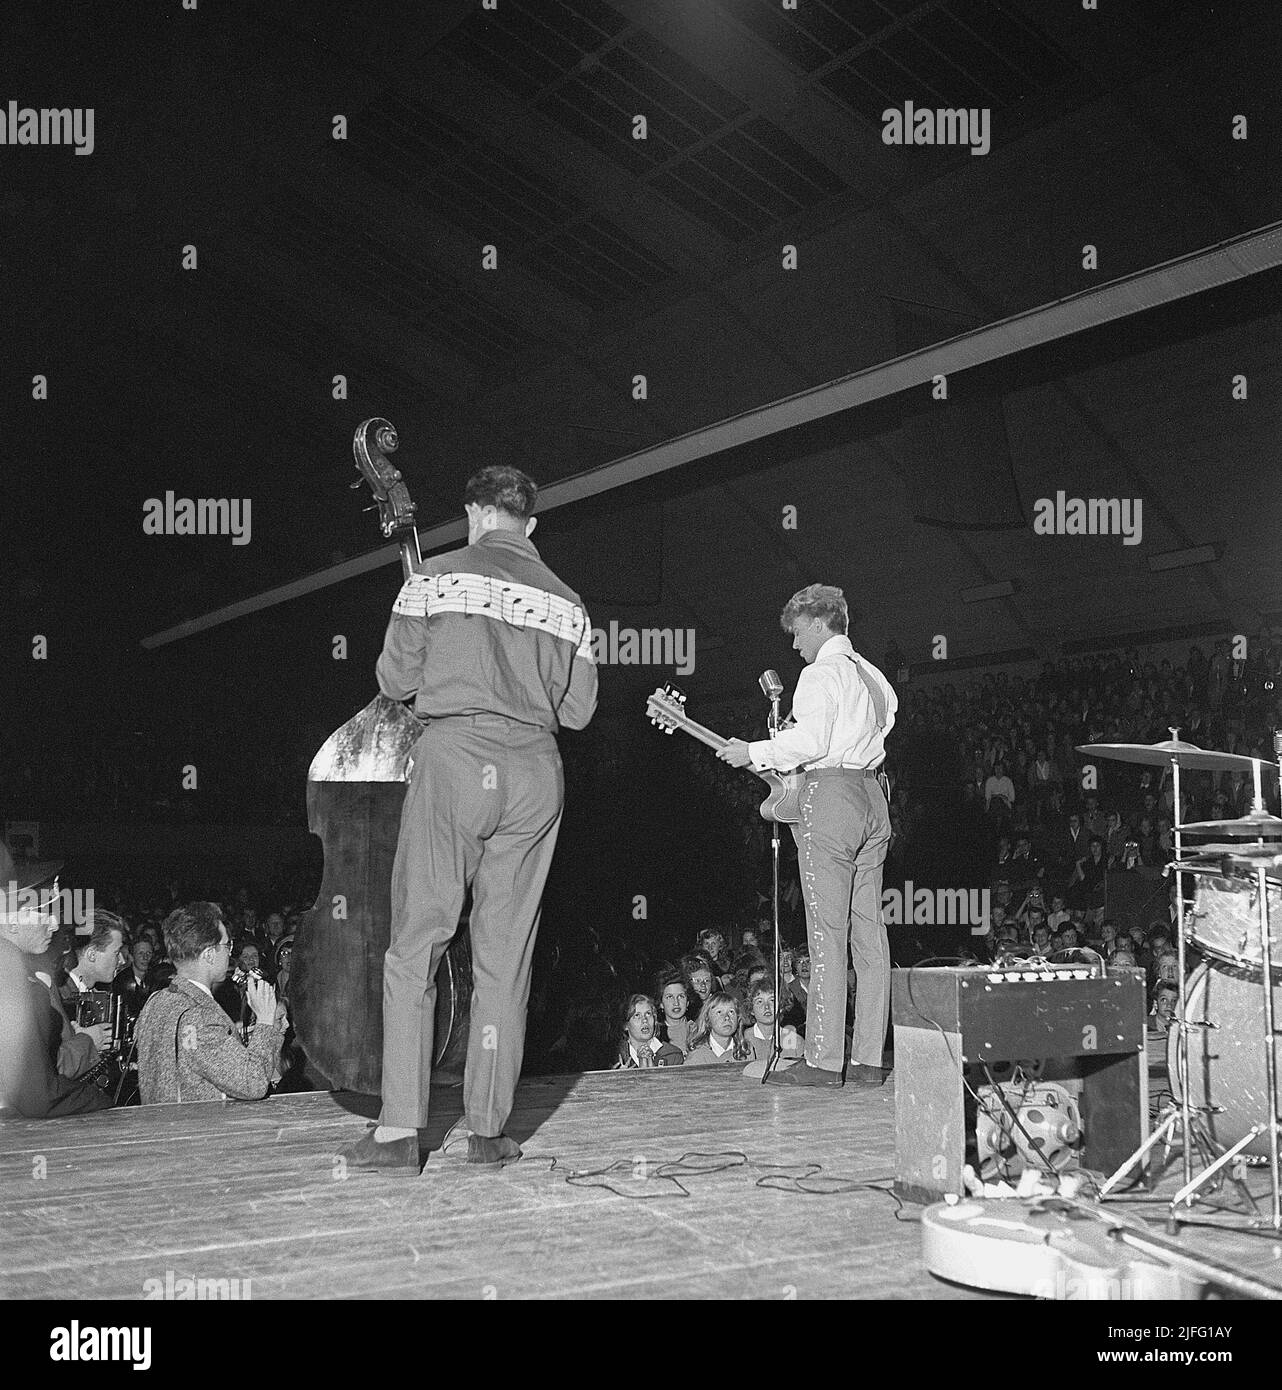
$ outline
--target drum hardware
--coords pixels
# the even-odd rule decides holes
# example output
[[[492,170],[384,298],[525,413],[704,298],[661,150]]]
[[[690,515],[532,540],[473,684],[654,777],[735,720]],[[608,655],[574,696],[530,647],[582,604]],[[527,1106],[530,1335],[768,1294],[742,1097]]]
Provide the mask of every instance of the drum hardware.
[[[1171,740],[1155,745],[1082,745],[1079,753],[1150,765],[1170,764],[1175,807],[1182,807],[1181,768],[1220,770],[1250,767],[1255,782],[1252,813],[1235,821],[1174,824],[1173,867],[1207,874],[1218,866],[1207,861],[1219,854],[1219,878],[1210,880],[1214,892],[1229,897],[1236,891],[1230,874],[1235,861],[1244,875],[1249,869],[1256,877],[1260,951],[1258,965],[1247,953],[1249,932],[1237,928],[1238,902],[1210,903],[1223,909],[1237,951],[1198,941],[1214,959],[1199,968],[1199,983],[1209,992],[1210,970],[1238,971],[1254,978],[1257,968],[1264,997],[1265,1066],[1268,1124],[1254,1123],[1226,1149],[1207,1129],[1207,1118],[1230,1113],[1209,1099],[1194,1104],[1188,1059],[1190,1034],[1198,1030],[1205,1041],[1214,1025],[1205,1006],[1200,1023],[1191,1022],[1186,943],[1194,922],[1211,922],[1212,912],[1186,913],[1183,872],[1176,872],[1178,984],[1178,1006],[1168,1056],[1178,1095],[1148,1139],[1103,1183],[1099,1195],[1102,1200],[1163,1141],[1168,1157],[1177,1131],[1180,1136],[1184,1182],[1168,1206],[1168,1228],[1177,1229],[1181,1207],[1190,1207],[1202,1189],[1225,1172],[1245,1202],[1249,1219],[1259,1224],[1259,1209],[1241,1174],[1244,1151],[1268,1130],[1273,1230],[1282,1230],[1282,1194],[1279,1189],[1278,1103],[1270,929],[1268,868],[1277,867],[1278,853],[1270,846],[1190,846],[1198,862],[1186,862],[1183,837],[1186,832],[1259,840],[1282,837],[1282,822],[1265,811],[1262,790],[1263,760],[1205,750],[1178,740],[1178,728],[1171,728]],[[1282,732],[1274,734],[1274,747],[1282,773]],[[1195,1154],[1204,1167],[1195,1178],[1193,1171]]]

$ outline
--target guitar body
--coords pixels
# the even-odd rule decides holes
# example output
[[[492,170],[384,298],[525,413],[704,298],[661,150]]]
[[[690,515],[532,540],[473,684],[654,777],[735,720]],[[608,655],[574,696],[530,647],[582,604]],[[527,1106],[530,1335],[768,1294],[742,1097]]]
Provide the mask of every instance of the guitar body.
[[[800,823],[800,797],[805,775],[797,771],[782,773],[767,771],[756,773],[770,785],[770,794],[759,806],[760,815],[767,821],[791,825]]]
[[[927,1207],[921,1217],[923,1261],[932,1274],[952,1282],[989,1290],[1056,1300],[1196,1299],[1201,1296],[1206,1284],[1170,1266],[1142,1256],[1112,1234],[1106,1220],[1052,1197],[1028,1202],[1016,1200],[963,1200],[955,1204],[939,1203]]]

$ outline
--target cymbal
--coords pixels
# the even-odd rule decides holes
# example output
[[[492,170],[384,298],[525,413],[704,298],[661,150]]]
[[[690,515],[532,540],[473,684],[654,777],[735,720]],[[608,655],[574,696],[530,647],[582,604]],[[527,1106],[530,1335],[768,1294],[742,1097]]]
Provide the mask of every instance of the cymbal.
[[[1256,839],[1282,838],[1282,819],[1267,813],[1259,813],[1232,819],[1188,823],[1175,827],[1182,833],[1214,834],[1225,838]],[[1206,846],[1192,846],[1191,848],[1202,850]]]
[[[1175,867],[1182,870],[1207,867],[1228,860],[1257,867],[1261,865],[1268,867],[1282,866],[1282,845],[1217,844],[1196,847],[1192,854],[1177,862]]]
[[[1181,767],[1214,770],[1252,770],[1256,761],[1248,756],[1203,749],[1182,740],[1167,740],[1153,745],[1133,744],[1092,744],[1077,746],[1077,751],[1091,756],[1153,766],[1168,766],[1174,757]],[[1262,760],[1264,767],[1276,767],[1272,763]]]
[[[1257,845],[1242,843],[1220,843],[1186,847],[1184,857],[1181,863],[1204,859],[1212,860],[1228,856],[1239,858],[1257,858],[1282,857],[1282,845],[1272,844]]]

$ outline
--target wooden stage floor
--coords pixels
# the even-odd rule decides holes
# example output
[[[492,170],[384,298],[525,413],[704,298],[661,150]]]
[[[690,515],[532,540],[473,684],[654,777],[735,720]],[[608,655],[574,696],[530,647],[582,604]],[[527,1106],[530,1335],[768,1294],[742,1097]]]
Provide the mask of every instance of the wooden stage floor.
[[[899,1206],[886,1189],[894,1173],[894,1091],[791,1092],[763,1086],[725,1068],[533,1078],[522,1083],[509,1131],[524,1144],[525,1159],[501,1171],[479,1171],[438,1148],[460,1111],[460,1091],[438,1087],[436,1117],[424,1136],[430,1155],[421,1178],[337,1172],[333,1153],[362,1131],[377,1102],[351,1094],[290,1094],[251,1104],[201,1104],[127,1109],[60,1121],[11,1121],[0,1127],[0,1297],[141,1299],[151,1280],[180,1289],[182,1279],[240,1281],[230,1289],[253,1298],[791,1298],[962,1299],[992,1296],[938,1281],[921,1265],[918,1208]],[[1189,1231],[1186,1244],[1282,1284],[1282,1244],[1237,1233]]]
[[[335,1173],[334,1150],[361,1133],[376,1104],[370,1098],[322,1093],[275,1097],[255,1104],[212,1103],[126,1109],[59,1121],[13,1121],[0,1128],[0,1297],[141,1298],[147,1279],[251,1280],[252,1298],[455,1297],[965,1298],[979,1295],[939,1284],[919,1264],[919,1225],[895,1220],[896,1201],[885,1192],[857,1186],[893,1178],[894,1086],[875,1091],[787,1092],[739,1077],[737,1069],[703,1068],[527,1079],[507,1130],[522,1143],[526,1157],[501,1171],[479,1171],[438,1149],[460,1111],[460,1090],[437,1088],[437,1117],[424,1135],[432,1151],[421,1178]]]

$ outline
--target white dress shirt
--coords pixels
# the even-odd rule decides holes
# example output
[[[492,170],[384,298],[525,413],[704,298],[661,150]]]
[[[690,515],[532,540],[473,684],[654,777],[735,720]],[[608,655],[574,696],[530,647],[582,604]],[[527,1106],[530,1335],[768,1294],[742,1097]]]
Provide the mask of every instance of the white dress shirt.
[[[833,635],[820,648],[814,661],[801,672],[793,698],[792,714],[797,726],[778,733],[773,739],[750,742],[748,747],[752,768],[786,770],[802,766],[821,768],[875,768],[885,760],[884,736],[894,725],[898,701],[891,685],[877,668],[854,652],[847,635]],[[884,697],[884,722],[879,723],[877,707],[860,672]]]

